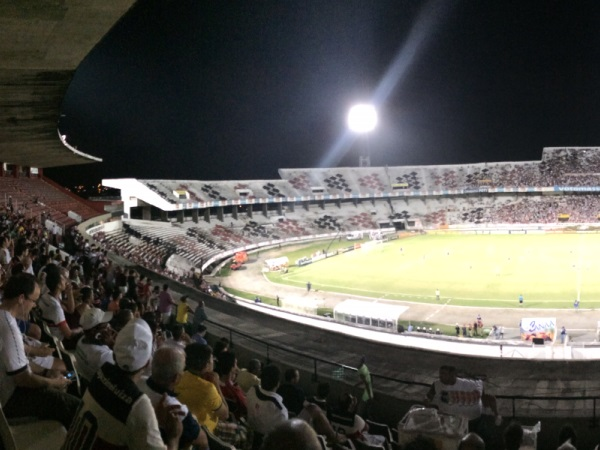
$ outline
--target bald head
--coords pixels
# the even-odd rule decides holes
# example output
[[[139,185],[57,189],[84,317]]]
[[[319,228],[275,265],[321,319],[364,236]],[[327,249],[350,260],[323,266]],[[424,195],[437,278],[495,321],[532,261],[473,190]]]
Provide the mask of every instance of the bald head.
[[[276,426],[265,438],[260,450],[280,450],[284,448],[287,450],[321,450],[321,446],[318,440],[315,432],[305,421],[298,419],[291,419]]]
[[[480,436],[475,433],[468,433],[461,441],[459,445],[458,450],[485,450],[485,444],[483,440]]]

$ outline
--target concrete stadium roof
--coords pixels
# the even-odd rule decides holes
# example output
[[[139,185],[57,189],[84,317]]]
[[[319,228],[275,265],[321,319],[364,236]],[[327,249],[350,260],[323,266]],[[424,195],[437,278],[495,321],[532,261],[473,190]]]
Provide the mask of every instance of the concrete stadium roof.
[[[134,4],[136,0],[0,0],[0,161],[15,164],[43,168],[96,162],[102,160],[69,147],[59,137],[57,127],[62,101],[76,69],[82,60],[111,28]]]

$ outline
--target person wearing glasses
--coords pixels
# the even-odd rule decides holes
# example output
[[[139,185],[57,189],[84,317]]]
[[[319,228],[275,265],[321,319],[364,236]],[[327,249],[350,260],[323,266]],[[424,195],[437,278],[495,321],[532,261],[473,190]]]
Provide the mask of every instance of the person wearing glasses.
[[[32,371],[26,354],[22,336],[16,321],[16,317],[27,317],[40,296],[40,288],[33,276],[25,273],[21,273],[10,278],[4,288],[3,302],[0,306],[0,341],[2,345],[0,349],[0,400],[4,413],[8,418],[27,417],[34,416],[43,420],[56,420],[60,422],[68,429],[80,404],[79,399],[64,392],[71,381],[63,377],[47,378],[36,374]]]

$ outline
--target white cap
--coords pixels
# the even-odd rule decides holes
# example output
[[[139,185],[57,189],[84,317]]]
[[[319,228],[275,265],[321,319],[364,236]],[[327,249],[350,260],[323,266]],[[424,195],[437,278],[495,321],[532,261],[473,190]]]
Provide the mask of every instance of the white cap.
[[[102,323],[109,322],[113,316],[113,312],[106,312],[98,308],[92,307],[84,312],[84,314],[80,318],[79,322],[82,328],[86,331],[91,329]]]
[[[114,358],[117,365],[122,369],[129,372],[134,372],[144,367],[150,360],[152,353],[153,334],[148,324],[141,318],[130,320],[125,327],[118,333],[113,350]]]

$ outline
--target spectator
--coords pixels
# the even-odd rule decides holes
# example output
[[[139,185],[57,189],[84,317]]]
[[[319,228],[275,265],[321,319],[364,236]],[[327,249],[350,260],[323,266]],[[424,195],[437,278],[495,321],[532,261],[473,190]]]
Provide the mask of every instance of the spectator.
[[[121,329],[125,327],[130,321],[134,319],[134,313],[129,309],[125,309],[120,311],[113,315],[113,317],[111,321],[111,325],[112,329],[116,331],[117,333],[121,331]]]
[[[83,398],[83,404],[73,425],[67,436],[63,449],[95,449],[119,447],[133,449],[178,449],[183,426],[177,417],[181,410],[167,404],[166,393],[155,411],[149,397],[140,390],[136,384],[141,378],[142,372],[149,364],[152,348],[152,333],[147,323],[140,319],[135,319],[127,324],[117,336],[114,348],[114,357],[116,365],[104,364],[91,382]],[[159,428],[159,423],[163,430],[167,446],[164,445]],[[90,423],[94,423],[95,427],[90,427]]]
[[[188,296],[185,295],[180,298],[180,302],[177,306],[176,323],[181,325],[184,327],[188,324],[188,314],[193,312],[187,303]]]
[[[166,325],[170,323],[172,310],[172,306],[177,306],[173,299],[170,293],[168,284],[164,284],[162,290],[159,295],[158,311],[161,315],[161,319],[162,323]]]
[[[247,402],[246,397],[241,388],[234,383],[239,371],[235,354],[231,352],[227,352],[222,354],[216,365],[216,372],[219,374],[221,391],[228,404],[231,413],[233,413],[238,420],[243,417],[247,417]]]
[[[297,419],[291,419],[280,423],[265,437],[260,450],[279,450],[283,449],[290,450],[320,450],[321,446],[317,438],[315,431],[304,421]]]
[[[367,358],[363,355],[360,360],[359,364],[357,368],[357,372],[360,380],[355,386],[359,386],[363,387],[363,392],[361,398],[361,402],[359,406],[359,410],[361,411],[363,416],[368,417],[367,415],[374,396],[371,377],[369,370],[365,363]]]
[[[77,366],[79,374],[88,384],[93,378],[97,371],[106,363],[114,364],[113,352],[111,348],[114,346],[115,334],[109,323],[113,316],[112,312],[105,312],[97,308],[91,308],[85,312],[81,318],[80,323],[84,331],[84,336],[78,341],[75,353],[77,360]]]
[[[9,418],[36,416],[41,419],[58,420],[68,429],[80,404],[80,400],[62,391],[71,383],[63,377],[53,378],[47,378],[34,374],[31,370],[25,353],[23,341],[15,319],[17,315],[28,315],[40,296],[40,288],[33,276],[23,273],[10,278],[5,286],[3,300],[0,306],[0,340],[2,344],[0,350],[0,401],[5,415]]]
[[[317,388],[317,392],[315,396],[310,399],[310,403],[311,402],[315,404],[327,415],[328,411],[328,406],[327,399],[330,393],[330,387],[329,383],[323,382],[318,384]]]
[[[171,332],[172,337],[167,339],[164,344],[168,345],[177,346],[183,349],[191,342],[190,337],[185,333],[184,328],[181,324],[177,324],[172,327]]]
[[[300,375],[298,369],[287,369],[284,375],[284,383],[278,388],[277,392],[282,398],[284,404],[290,413],[294,416],[298,416],[304,407],[306,397],[304,392],[298,385],[300,379]]]
[[[203,325],[203,322],[208,319],[205,309],[204,310],[205,305],[203,300],[199,300],[195,312],[194,310],[193,322],[193,326],[196,331],[199,326]]]
[[[347,437],[353,440],[358,440],[366,442],[370,445],[385,445],[385,437],[378,435],[372,435],[368,433],[369,427],[363,418],[356,413],[358,401],[354,396],[349,393],[345,393],[340,398],[337,408],[330,412],[329,419],[333,427],[338,430],[342,430]]]
[[[42,312],[42,317],[47,323],[53,336],[61,340],[66,339],[72,339],[83,332],[80,327],[72,329],[68,326],[65,316],[65,311],[73,313],[75,307],[71,285],[61,271],[56,265],[50,264],[45,268],[46,275],[45,282],[48,289],[48,293],[43,295],[40,300],[39,305]],[[63,293],[66,297],[63,303]]]
[[[483,440],[480,436],[475,433],[469,433],[462,438],[459,445],[457,450],[485,450],[485,444]]]
[[[182,422],[183,430],[179,442],[179,448],[186,448],[191,445],[199,450],[208,448],[208,441],[206,433],[202,430],[198,422],[185,405],[180,403],[173,394],[175,388],[182,376],[185,368],[185,352],[181,348],[165,346],[157,350],[153,356],[152,363],[152,373],[149,378],[140,380],[137,384],[141,391],[148,395],[154,408],[157,408],[163,397],[166,393],[166,404],[175,405],[181,409],[181,414],[177,416]],[[161,429],[164,438],[164,433]]]
[[[251,359],[248,364],[248,368],[240,371],[236,379],[237,383],[243,392],[247,394],[251,387],[259,385],[261,381],[259,377],[260,377],[262,369],[262,363],[257,359]]]
[[[564,447],[564,450],[571,448],[575,449],[577,445],[577,435],[574,428],[571,425],[567,424],[560,429],[558,443],[559,441],[559,449],[563,448],[564,444],[572,446],[570,447]]]
[[[248,391],[247,399],[248,403],[248,423],[253,430],[261,435],[266,435],[279,425],[288,419],[288,412],[283,403],[281,396],[276,393],[279,386],[281,373],[279,368],[274,365],[269,365],[262,370],[261,381],[260,385],[255,386]]]
[[[474,380],[456,377],[456,367],[444,365],[439,368],[439,380],[433,383],[427,395],[427,404],[437,408],[444,413],[466,417],[468,420],[472,421],[480,418],[482,411],[482,404],[481,399],[483,392],[483,383],[479,380]]]
[[[504,440],[505,450],[519,450],[523,439],[523,429],[519,422],[512,421],[507,427],[504,432]]]
[[[226,420],[229,416],[229,408],[220,389],[219,376],[213,370],[213,356],[211,346],[193,343],[187,346],[185,350],[186,356],[186,370],[183,374],[180,382],[175,388],[181,402],[185,403],[201,424],[205,425],[210,432],[215,432],[219,420]]]
[[[191,336],[191,341],[196,342],[202,344],[207,344],[207,342],[205,338],[207,330],[205,326],[203,325],[199,325],[196,329],[195,333]]]
[[[107,310],[114,313],[115,314],[119,312],[120,310],[120,304],[122,296],[123,295],[119,289],[115,289],[112,291],[111,300],[107,306]]]

